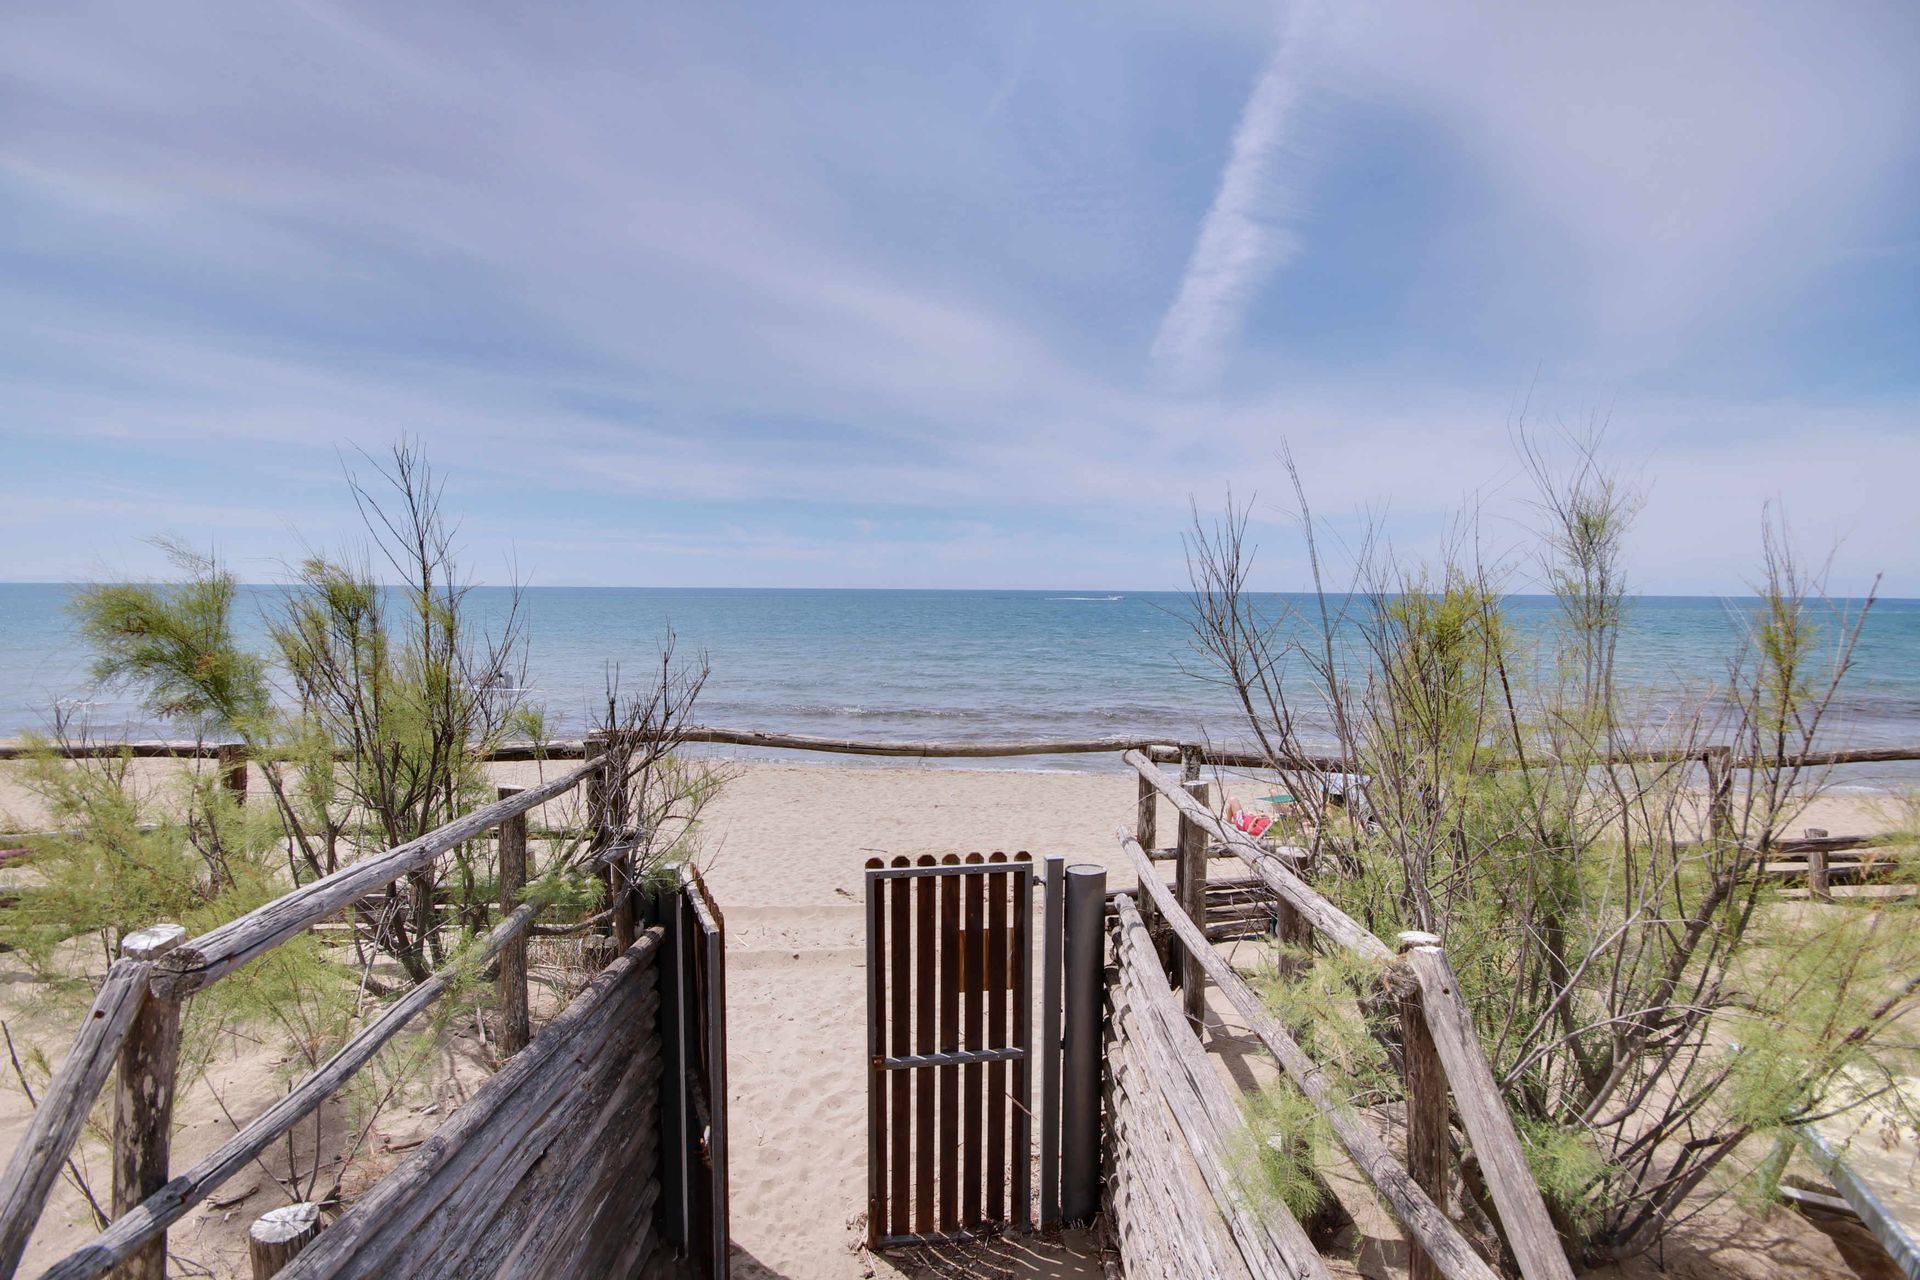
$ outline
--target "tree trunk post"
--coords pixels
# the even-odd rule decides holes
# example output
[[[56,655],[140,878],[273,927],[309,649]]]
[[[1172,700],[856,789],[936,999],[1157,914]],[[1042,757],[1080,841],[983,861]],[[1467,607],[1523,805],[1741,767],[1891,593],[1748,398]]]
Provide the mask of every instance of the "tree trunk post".
[[[498,1037],[503,1055],[513,1055],[525,1047],[530,1037],[526,933],[522,934],[503,949],[499,960],[496,983],[499,1018]],[[528,875],[528,817],[524,814],[504,820],[498,830],[498,874],[500,907],[503,919],[520,905]],[[520,793],[521,787],[498,787],[498,798],[503,800]]]
[[[249,1231],[248,1248],[253,1280],[268,1280],[276,1275],[319,1235],[322,1228],[319,1205],[308,1202],[301,1202],[270,1210],[255,1221]]]
[[[1182,782],[1190,782],[1198,780],[1201,775],[1203,760],[1203,751],[1197,744],[1181,744]]]
[[[171,1124],[177,1084],[180,1003],[147,993],[118,1055],[114,1114],[112,1213],[119,1219],[169,1181]],[[184,926],[163,923],[125,936],[120,944],[123,958],[152,962],[171,951],[187,937]],[[115,1269],[116,1280],[165,1280],[167,1273],[167,1241],[164,1231]]]
[[[237,804],[245,805],[248,788],[248,774],[247,749],[243,743],[220,744],[216,749],[216,769],[221,782],[232,795]]]
[[[1730,841],[1734,837],[1732,805],[1732,749],[1726,746],[1710,747],[1703,754],[1708,794],[1708,838],[1716,842]]]
[[[1811,897],[1818,901],[1831,901],[1830,882],[1830,867],[1827,851],[1817,845],[1808,849],[1808,884]],[[1810,840],[1825,839],[1829,833],[1825,828],[1805,828],[1804,836]]]
[[[1178,823],[1179,851],[1176,875],[1175,897],[1190,920],[1204,933],[1207,922],[1206,886],[1207,882],[1207,841],[1205,831],[1183,813]],[[1205,978],[1200,959],[1183,944],[1176,944],[1180,958],[1178,980],[1185,1015],[1196,1028],[1203,1027],[1205,1019]],[[1204,780],[1183,781],[1183,790],[1204,808],[1212,809],[1212,786]]]
[[[1150,854],[1154,850],[1157,837],[1157,790],[1148,778],[1141,776],[1137,780],[1136,837],[1142,848]]]
[[[1449,1091],[1445,1070],[1425,1019],[1422,997],[1417,983],[1409,975],[1400,1002],[1403,1049],[1402,1070],[1406,1101],[1408,1173],[1445,1213],[1448,1202],[1449,1144]],[[1410,1240],[1410,1280],[1441,1280],[1442,1273],[1432,1258]],[[1430,933],[1410,931],[1398,935],[1398,951],[1403,955],[1417,948],[1439,948],[1441,938]]]

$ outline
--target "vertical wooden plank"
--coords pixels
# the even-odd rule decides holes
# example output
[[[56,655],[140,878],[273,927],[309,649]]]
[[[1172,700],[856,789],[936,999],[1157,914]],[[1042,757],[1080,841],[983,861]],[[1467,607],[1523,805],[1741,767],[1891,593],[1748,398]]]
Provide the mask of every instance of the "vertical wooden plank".
[[[915,923],[916,961],[915,1018],[915,1053],[924,1055],[936,1052],[937,956],[936,944],[938,876],[916,876],[915,883],[917,918]],[[935,1213],[936,1093],[937,1077],[933,1068],[921,1067],[914,1070],[916,1097],[915,1129],[918,1139],[915,1152],[914,1231],[930,1235],[939,1230]],[[917,866],[932,867],[937,860],[931,855],[920,855]]]
[[[687,1159],[688,1103],[682,1006],[686,984],[682,936],[685,911],[682,893],[677,885],[658,889],[655,908],[665,932],[655,965],[660,1005],[656,1020],[662,1066],[659,1108],[660,1229],[665,1239],[679,1249],[688,1244],[690,1214]]]
[[[1043,930],[1042,1026],[1040,1047],[1042,1089],[1040,1155],[1041,1178],[1039,1224],[1043,1231],[1057,1226],[1060,1220],[1060,1176],[1059,1149],[1061,1110],[1061,1033],[1065,908],[1064,856],[1046,855]]]
[[[118,1056],[115,1087],[112,1206],[116,1219],[129,1212],[169,1180],[171,1126],[176,1090],[181,1004],[147,994],[133,1020]],[[120,946],[124,959],[152,962],[176,948],[186,937],[185,927],[166,923],[126,935]],[[115,1271],[122,1280],[165,1280],[167,1273],[167,1239],[164,1231],[137,1251]]]
[[[965,926],[962,980],[965,991],[965,1047],[970,1050],[984,1049],[985,909],[986,875],[970,872],[962,877],[965,908]],[[962,1229],[972,1229],[981,1225],[981,1162],[984,1148],[983,1119],[984,1070],[980,1063],[970,1063],[963,1067]],[[966,863],[971,865],[985,862],[977,851],[966,855]]]
[[[938,876],[940,888],[941,933],[940,948],[940,1052],[957,1052],[960,1047],[959,979],[960,947],[960,878],[956,875]],[[959,1229],[961,1202],[959,1192],[960,1107],[959,1103],[960,1067],[946,1065],[938,1069],[940,1077],[939,1156],[940,1201],[940,1230],[950,1233]],[[958,855],[948,854],[942,858],[942,865],[959,865]]]
[[[867,946],[866,950],[868,994],[869,1116],[869,1181],[868,1246],[876,1248],[887,1224],[887,1113],[883,1091],[885,1073],[880,1064],[885,1051],[882,1031],[885,1009],[885,946],[886,916],[881,904],[886,881],[870,875],[866,879]],[[867,859],[866,866],[869,871],[884,867],[882,858]]]
[[[729,1134],[727,1125],[729,1088],[727,1065],[725,952],[724,917],[696,873],[691,888],[700,895],[712,919],[706,936],[707,962],[706,1004],[703,1012],[707,1026],[707,1075],[709,1099],[713,1099],[708,1149],[712,1235],[709,1242],[713,1280],[728,1280],[731,1274]]]
[[[888,943],[891,992],[891,1047],[894,1057],[911,1054],[912,1014],[910,1003],[912,992],[912,880],[906,876],[889,880],[892,918]],[[910,1216],[912,1205],[910,1178],[912,1170],[911,1075],[907,1069],[895,1069],[887,1073],[891,1078],[891,1136],[890,1233],[903,1236],[911,1230]],[[892,866],[903,869],[911,864],[906,856],[895,856]]]
[[[1024,851],[1015,855],[1016,867],[1012,878],[1013,910],[1011,950],[1014,1045],[1022,1049],[1024,1055],[1013,1063],[1011,1160],[1012,1164],[1011,1221],[1016,1229],[1027,1229],[1032,1223],[1031,1188],[1031,1090],[1033,1050],[1031,1029],[1032,865],[1029,855]]]
[[[988,874],[986,947],[987,1025],[984,1048],[1008,1048],[1007,991],[1009,980],[1007,874],[997,871]],[[985,1189],[984,1218],[991,1223],[1005,1221],[1004,1204],[1006,1173],[1007,1063],[995,1061],[987,1066],[985,1099],[986,1111]],[[1005,865],[1007,856],[1001,850],[989,856],[989,865]]]
[[[1450,1158],[1448,1138],[1449,1094],[1445,1072],[1424,1014],[1418,986],[1412,983],[1400,1003],[1403,1048],[1402,1071],[1406,1103],[1408,1173],[1438,1206],[1446,1207]],[[1437,1262],[1415,1241],[1410,1241],[1410,1280],[1441,1280],[1442,1272]],[[1427,932],[1402,932],[1398,940],[1402,955],[1415,947],[1439,945],[1439,938]]]
[[[527,945],[525,932],[504,948],[497,963],[496,996],[499,1014],[498,1040],[503,1055],[511,1056],[525,1047],[531,1035],[527,978]],[[504,821],[498,829],[498,877],[500,906],[503,919],[521,903],[527,878],[528,822],[525,813]],[[497,789],[497,798],[505,800],[520,792],[521,788],[504,786]]]

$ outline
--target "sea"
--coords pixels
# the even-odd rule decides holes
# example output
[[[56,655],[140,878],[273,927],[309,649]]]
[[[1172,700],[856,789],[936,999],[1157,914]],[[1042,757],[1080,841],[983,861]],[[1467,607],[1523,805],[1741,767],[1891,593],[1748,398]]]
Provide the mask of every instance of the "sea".
[[[696,715],[705,724],[853,738],[964,742],[1128,736],[1235,743],[1246,739],[1231,698],[1195,642],[1183,593],[1105,591],[532,588],[522,593],[531,700],[543,706],[556,737],[581,733],[615,669],[629,688],[649,681],[669,634],[683,659],[703,657],[712,670]],[[0,584],[0,738],[43,728],[58,704],[97,737],[180,737],[187,729],[146,717],[127,690],[97,687],[70,606],[76,588],[57,584]],[[1725,680],[1753,617],[1756,602],[1739,598],[1641,597],[1627,603],[1617,673],[1654,737],[1661,723]],[[1920,600],[1880,600],[1873,605],[1822,739],[1825,746],[1920,746]],[[1920,763],[1849,766],[1831,780],[1846,790],[1920,789]],[[283,598],[283,588],[243,587],[234,617],[241,641],[267,652],[266,618]],[[1523,639],[1542,641],[1555,627],[1558,605],[1548,597],[1516,596],[1505,601],[1511,629]],[[475,587],[468,600],[482,626],[498,627],[512,598],[505,588]],[[1005,767],[1079,770],[1120,767],[1102,757],[1029,757],[1000,762]],[[1268,617],[1319,614],[1313,598],[1274,595],[1257,598]],[[1295,659],[1286,677],[1310,723],[1319,711],[1305,662]],[[1361,662],[1359,627],[1337,627],[1342,661]],[[1829,642],[1842,631],[1838,612],[1822,625]]]

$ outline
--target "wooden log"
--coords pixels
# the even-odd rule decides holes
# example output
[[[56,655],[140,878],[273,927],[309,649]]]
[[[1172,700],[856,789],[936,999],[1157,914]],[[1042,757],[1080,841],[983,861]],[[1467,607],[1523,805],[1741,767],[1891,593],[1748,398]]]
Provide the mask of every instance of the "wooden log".
[[[1807,854],[1807,876],[1809,895],[1817,901],[1832,901],[1830,876],[1827,852],[1821,849],[1810,849]]]
[[[479,837],[509,818],[527,812],[579,785],[593,770],[589,764],[456,819],[433,832],[360,861],[296,889],[270,903],[186,943],[167,956],[153,976],[155,994],[177,999],[200,989],[275,946],[462,843]]]
[[[1445,1072],[1427,1027],[1418,986],[1410,983],[1400,1001],[1402,1041],[1401,1073],[1405,1094],[1408,1172],[1436,1205],[1446,1206],[1449,1194],[1449,1173],[1452,1161],[1449,1139],[1449,1102]],[[1441,1264],[1414,1241],[1410,1258],[1410,1280],[1436,1280],[1444,1274]],[[1432,933],[1410,931],[1399,934],[1398,943],[1402,954],[1417,946],[1437,946],[1441,940]]]
[[[1510,1248],[1527,1280],[1571,1280],[1572,1272],[1474,1029],[1456,978],[1443,950],[1437,946],[1414,946],[1402,958],[1402,963],[1419,983],[1425,1022],[1445,1071],[1456,1107],[1478,1160]]]
[[[531,1032],[527,978],[527,942],[524,934],[508,943],[501,952],[496,978],[496,996],[501,1020],[497,1032],[502,1057],[519,1052],[529,1041]],[[528,822],[525,813],[504,820],[498,830],[498,875],[501,917],[509,916],[521,903],[528,877]],[[498,798],[505,800],[519,793],[519,788],[499,787]]]
[[[116,1075],[113,1151],[112,1213],[123,1217],[168,1181],[173,1108],[176,1095],[181,1008],[178,1002],[149,994],[135,1017],[119,1053]],[[127,935],[120,944],[123,958],[153,963],[174,949],[186,938],[185,927],[164,923]],[[164,1232],[146,1244],[119,1268],[117,1280],[166,1280],[167,1244]]]
[[[1307,1099],[1315,1106],[1363,1175],[1374,1185],[1411,1239],[1438,1261],[1447,1280],[1496,1280],[1496,1273],[1480,1259],[1442,1210],[1410,1176],[1378,1136],[1351,1110],[1336,1084],[1271,1014],[1265,1003],[1223,957],[1210,950],[1200,952],[1210,978]],[[1167,887],[1144,873],[1150,867],[1143,850],[1122,831],[1119,836],[1146,892],[1170,898]],[[1193,923],[1175,921],[1175,929],[1189,936]]]
[[[1345,948],[1380,963],[1383,970],[1394,962],[1392,949],[1300,879],[1281,857],[1262,847],[1246,835],[1220,822],[1217,817],[1186,795],[1174,779],[1137,752],[1128,752],[1123,758],[1187,816],[1249,866],[1274,893],[1294,907],[1313,930]]]
[[[270,1210],[254,1221],[249,1231],[248,1248],[253,1280],[271,1280],[320,1233],[322,1226],[319,1205],[308,1202],[300,1202]]]
[[[1732,805],[1732,773],[1730,748],[1720,746],[1707,749],[1701,758],[1705,770],[1708,798],[1708,837],[1715,842],[1731,841],[1734,837]]]
[[[80,1249],[66,1256],[42,1275],[41,1280],[90,1280],[125,1260],[256,1157],[334,1093],[388,1041],[453,985],[461,966],[449,965],[402,997],[317,1069],[241,1130],[182,1175],[176,1176]],[[530,926],[536,914],[535,904],[524,904],[492,931],[476,963],[482,968],[495,958],[506,943]]]
[[[110,967],[64,1061],[52,1077],[0,1181],[0,1275],[11,1276],[17,1268],[52,1187],[68,1157],[146,997],[152,966],[148,961],[121,958]]]
[[[1177,866],[1176,897],[1181,910],[1189,920],[1204,924],[1207,918],[1206,893],[1207,873],[1206,834],[1183,807],[1179,823],[1180,858]],[[1205,976],[1196,948],[1182,945],[1180,949],[1180,985],[1183,1009],[1189,1021],[1196,1029],[1205,1028]],[[1183,781],[1182,788],[1198,808],[1211,811],[1212,787],[1203,780]]]

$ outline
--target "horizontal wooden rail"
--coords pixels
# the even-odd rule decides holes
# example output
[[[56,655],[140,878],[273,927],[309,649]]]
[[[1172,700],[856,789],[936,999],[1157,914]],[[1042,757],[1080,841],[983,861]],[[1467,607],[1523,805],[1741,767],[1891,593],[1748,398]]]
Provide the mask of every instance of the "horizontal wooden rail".
[[[465,957],[443,968],[402,997],[324,1063],[260,1115],[187,1172],[172,1179],[79,1250],[66,1256],[42,1275],[41,1280],[82,1280],[103,1275],[173,1223],[307,1116],[377,1054],[389,1040],[451,988],[463,970],[489,965],[509,943],[526,931],[540,910],[539,904],[527,902],[495,926],[477,957]]]
[[[952,742],[854,739],[714,726],[694,726],[675,732],[674,740],[694,744],[729,745],[838,754],[915,758],[987,758],[1058,754],[1098,754],[1166,747],[1202,763],[1234,768],[1283,769],[1310,772],[1351,772],[1358,766],[1350,756],[1312,754],[1274,759],[1264,753],[1178,743],[1158,735],[1126,735],[1087,739]],[[1782,758],[1764,755],[1728,755],[1727,768],[1742,771],[1766,767],[1814,767],[1920,761],[1920,745],[1854,748],[1807,752]],[[52,747],[53,753],[68,758],[215,759],[223,747],[231,750],[236,744],[189,740],[117,741]],[[588,747],[585,738],[500,743],[481,755],[489,763],[585,759]],[[1698,761],[1725,748],[1706,745],[1616,752],[1592,758],[1595,764],[1675,763]],[[31,751],[18,743],[0,743],[0,761],[22,758]],[[1562,760],[1542,757],[1537,765],[1564,764]],[[290,752],[273,758],[292,759]]]
[[[1304,851],[1292,851],[1299,856],[1290,860],[1258,844],[1253,838],[1222,822],[1213,812],[1185,792],[1178,778],[1159,768],[1138,751],[1128,751],[1123,758],[1183,814],[1248,865],[1267,887],[1289,904],[1318,931],[1345,948],[1380,963],[1384,967],[1393,964],[1396,955],[1389,946],[1300,879],[1288,863],[1304,857]]]
[[[1382,1140],[1331,1089],[1326,1071],[1305,1052],[1228,962],[1207,941],[1157,873],[1136,839],[1124,831],[1119,832],[1120,843],[1132,862],[1142,890],[1153,901],[1159,920],[1167,924],[1301,1091],[1323,1117],[1358,1168],[1378,1190],[1405,1231],[1432,1257],[1448,1280],[1498,1280],[1498,1273],[1479,1257],[1435,1202],[1418,1186]]]
[[[146,998],[151,963],[143,960],[120,959],[112,963],[68,1054],[40,1100],[31,1121],[0,1180],[0,1277],[13,1275],[49,1195],[114,1064],[129,1029]]]
[[[236,968],[448,850],[573,789],[602,766],[595,761],[465,815],[425,835],[355,863],[301,887],[186,944],[167,957],[153,978],[155,992],[177,999],[214,982]]]

